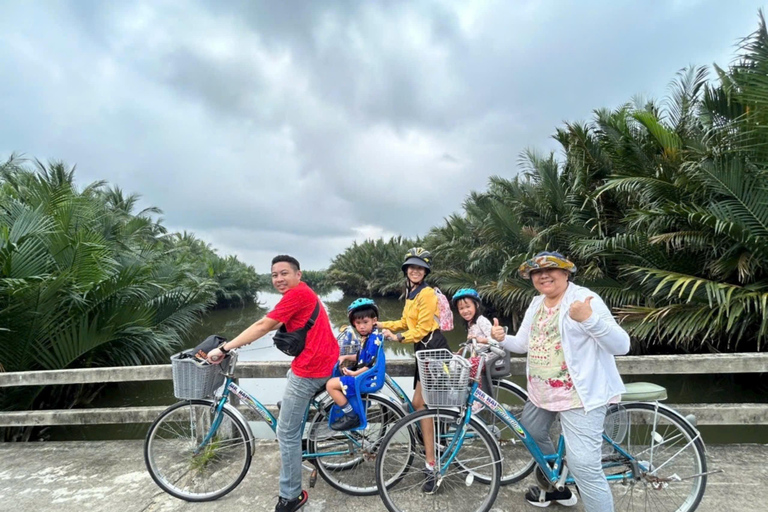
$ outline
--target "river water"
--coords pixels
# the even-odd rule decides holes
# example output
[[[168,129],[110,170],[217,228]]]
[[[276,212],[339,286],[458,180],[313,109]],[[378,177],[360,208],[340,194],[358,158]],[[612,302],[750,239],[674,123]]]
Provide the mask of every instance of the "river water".
[[[651,381],[668,388],[669,403],[701,403],[766,402],[766,378],[755,375],[717,375],[667,375],[627,376],[626,381]],[[187,338],[187,346],[192,347],[211,334],[217,334],[231,339],[264,315],[279,301],[281,295],[274,293],[259,293],[259,302],[242,308],[211,311]],[[169,405],[175,402],[170,381],[109,384],[90,407],[112,407],[150,405]],[[40,434],[43,439],[58,440],[135,439],[145,436],[148,424],[110,425],[55,427],[43,429]],[[768,427],[738,426],[734,427],[701,427],[702,434],[707,442],[765,442],[768,438]],[[281,399],[284,389],[284,379],[241,379],[241,386],[264,404],[274,404]],[[240,350],[240,361],[274,361],[291,359],[274,347],[270,333]],[[343,296],[341,292],[335,291],[321,297],[327,309],[335,332],[347,322],[346,307],[355,297]],[[396,299],[377,299],[381,320],[392,320],[401,318],[403,302]],[[413,358],[412,346],[394,343],[386,343],[387,359]],[[455,313],[455,327],[453,331],[445,333],[452,348],[456,348],[467,337],[462,321]],[[260,437],[274,438],[272,431],[263,423],[253,423],[255,434]],[[408,392],[413,388],[412,378],[397,378],[398,383]],[[511,377],[516,383],[524,385],[524,377]]]

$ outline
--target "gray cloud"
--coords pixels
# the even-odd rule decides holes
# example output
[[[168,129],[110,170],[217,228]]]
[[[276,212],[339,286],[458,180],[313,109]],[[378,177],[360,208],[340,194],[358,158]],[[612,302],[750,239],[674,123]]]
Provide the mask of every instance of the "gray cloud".
[[[585,120],[594,108],[619,105],[637,93],[661,97],[677,69],[689,64],[728,63],[735,42],[756,28],[758,2],[679,1],[670,3],[412,2],[161,2],[107,3],[75,0],[38,7],[21,1],[6,4],[0,24],[5,44],[0,47],[0,108],[6,122],[0,125],[0,157],[13,151],[76,163],[81,184],[101,178],[143,195],[145,203],[161,207],[169,227],[196,232],[225,253],[235,253],[261,269],[277,251],[296,254],[306,268],[321,268],[354,239],[399,233],[416,237],[458,209],[469,190],[484,188],[488,175],[514,176],[520,150],[532,146],[545,151],[556,147],[549,137],[563,120]]]

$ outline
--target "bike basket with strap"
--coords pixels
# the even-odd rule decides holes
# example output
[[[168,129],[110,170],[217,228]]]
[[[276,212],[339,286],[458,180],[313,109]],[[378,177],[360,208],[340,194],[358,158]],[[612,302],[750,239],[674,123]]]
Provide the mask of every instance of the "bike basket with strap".
[[[210,364],[204,361],[200,361],[194,357],[195,349],[190,349],[171,356],[174,396],[180,400],[200,399],[211,397],[217,389],[223,385],[225,378],[221,365]]]

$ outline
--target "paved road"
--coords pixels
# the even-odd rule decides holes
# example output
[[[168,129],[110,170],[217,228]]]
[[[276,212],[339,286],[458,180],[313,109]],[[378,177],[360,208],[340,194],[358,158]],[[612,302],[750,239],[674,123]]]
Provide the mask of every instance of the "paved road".
[[[141,441],[108,441],[98,442],[0,443],[0,511],[37,512],[51,510],[66,512],[104,511],[113,512],[186,511],[204,512],[218,510],[229,512],[273,511],[276,502],[279,459],[276,441],[263,441],[259,443],[249,474],[240,486],[227,496],[213,503],[192,504],[181,501],[164,494],[152,481],[144,466]],[[768,510],[768,465],[768,445],[730,445],[709,447],[708,461],[711,469],[723,469],[724,473],[710,476],[706,494],[698,510],[702,512],[735,512]],[[310,490],[310,500],[301,512],[362,510],[376,512],[385,510],[377,497],[351,497],[334,490],[319,478],[316,487]],[[493,511],[540,511],[521,500],[527,482],[503,488]],[[557,504],[549,510],[566,510]],[[569,510],[582,510],[580,506]]]

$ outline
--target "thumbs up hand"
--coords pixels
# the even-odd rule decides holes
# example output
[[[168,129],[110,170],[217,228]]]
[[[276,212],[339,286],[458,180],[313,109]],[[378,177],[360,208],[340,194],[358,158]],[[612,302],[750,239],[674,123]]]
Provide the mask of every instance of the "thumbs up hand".
[[[499,342],[503,342],[505,338],[505,331],[504,327],[500,326],[497,318],[493,318],[493,325],[491,331],[491,337],[495,340]]]
[[[588,319],[591,315],[593,311],[591,307],[590,303],[594,296],[589,296],[583,301],[576,300],[570,305],[569,312],[569,316],[574,320],[578,322],[583,322]]]

